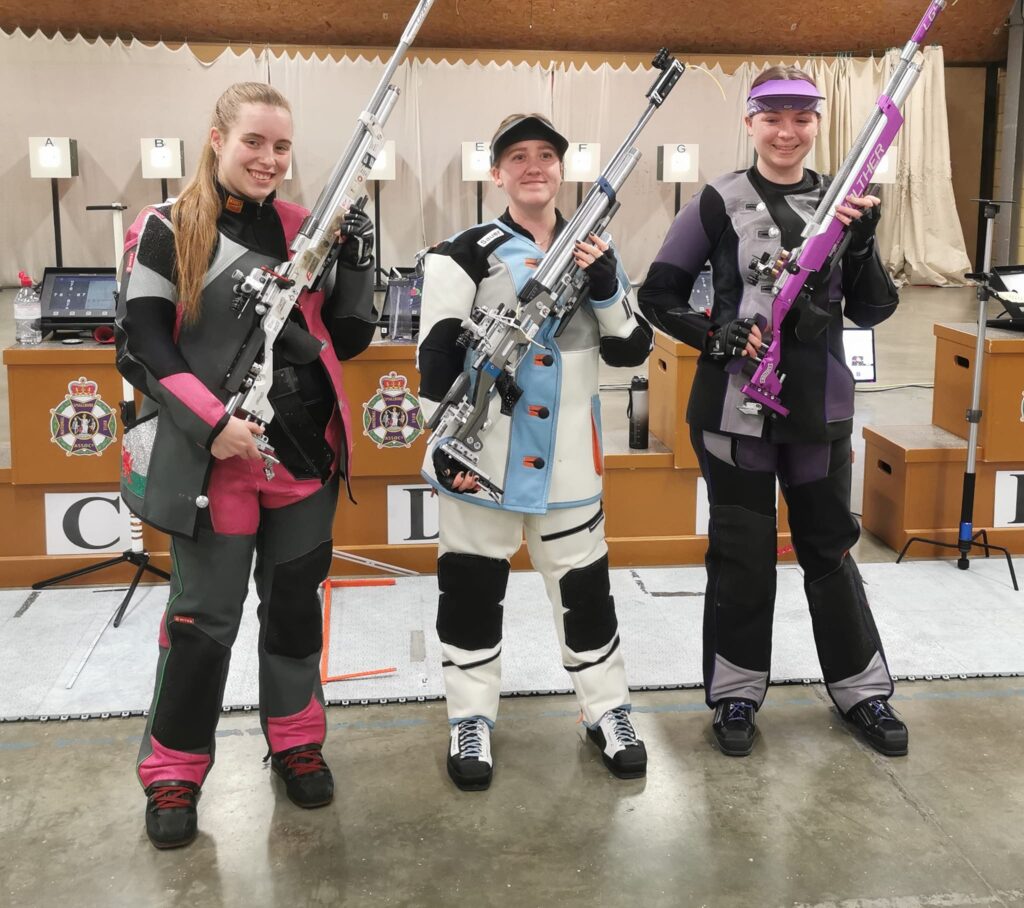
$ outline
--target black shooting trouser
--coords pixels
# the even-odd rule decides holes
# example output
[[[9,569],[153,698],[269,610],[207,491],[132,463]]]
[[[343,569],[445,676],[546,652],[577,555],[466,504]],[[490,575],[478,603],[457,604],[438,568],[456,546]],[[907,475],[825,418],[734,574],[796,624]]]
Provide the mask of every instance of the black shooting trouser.
[[[776,445],[757,439],[731,437],[691,428],[691,439],[707,484],[710,506],[709,547],[705,558],[708,577],[704,619],[704,682],[708,706],[730,697],[749,699],[759,705],[765,696],[770,676],[772,628],[776,588],[776,477],[787,503],[793,544],[804,579],[817,651],[828,693],[843,714],[866,698],[891,695],[893,684],[857,566],[848,552],[859,537],[859,526],[850,512],[850,438],[825,443]]]
[[[252,534],[215,533],[209,525],[200,529],[196,540],[173,538],[170,600],[160,626],[160,648],[154,696],[139,755],[138,773],[144,786],[160,780],[184,780],[201,784],[214,760],[215,732],[223,700],[231,654],[252,575],[259,600],[258,668],[260,721],[270,748],[276,752],[299,744],[323,743],[325,726],[319,668],[322,645],[322,621],[318,588],[330,568],[332,526],[338,495],[337,477],[308,497],[280,507],[260,507],[258,530]]]

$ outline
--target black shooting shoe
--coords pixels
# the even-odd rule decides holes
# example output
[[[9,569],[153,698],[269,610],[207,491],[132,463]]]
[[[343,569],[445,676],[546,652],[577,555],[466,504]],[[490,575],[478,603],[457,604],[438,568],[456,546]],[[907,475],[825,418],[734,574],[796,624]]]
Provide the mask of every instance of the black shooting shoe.
[[[643,741],[638,739],[630,719],[629,711],[622,706],[606,712],[595,726],[587,728],[587,736],[599,748],[605,766],[619,779],[633,779],[645,777],[647,765],[647,753]]]
[[[906,755],[908,751],[908,731],[906,726],[893,710],[886,698],[872,698],[855,705],[844,718],[852,725],[869,745],[878,752],[886,756],[899,756]]]
[[[284,780],[288,797],[297,806],[308,809],[326,806],[332,802],[334,794],[334,782],[332,773],[321,754],[321,744],[304,744],[272,754],[271,763],[273,771]]]
[[[493,774],[493,764],[490,746],[490,728],[485,720],[477,718],[458,721],[451,729],[450,743],[447,761],[448,774],[458,788],[464,791],[476,791],[485,790],[490,786]]]
[[[147,800],[145,819],[147,835],[154,846],[159,849],[168,849],[186,846],[197,837],[197,801],[200,795],[200,787],[192,782],[168,780],[155,782],[145,789]]]
[[[715,738],[722,752],[729,756],[741,757],[751,754],[756,733],[755,718],[756,706],[751,700],[737,698],[726,698],[716,704],[712,727]]]

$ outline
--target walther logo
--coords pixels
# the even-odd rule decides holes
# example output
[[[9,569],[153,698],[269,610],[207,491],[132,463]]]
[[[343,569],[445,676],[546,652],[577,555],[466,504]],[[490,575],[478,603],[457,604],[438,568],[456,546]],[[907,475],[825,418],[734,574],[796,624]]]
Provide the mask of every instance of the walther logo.
[[[861,195],[867,186],[871,181],[871,177],[876,169],[885,153],[885,148],[879,143],[869,157],[866,163],[866,168],[859,178],[852,191],[856,195]]]

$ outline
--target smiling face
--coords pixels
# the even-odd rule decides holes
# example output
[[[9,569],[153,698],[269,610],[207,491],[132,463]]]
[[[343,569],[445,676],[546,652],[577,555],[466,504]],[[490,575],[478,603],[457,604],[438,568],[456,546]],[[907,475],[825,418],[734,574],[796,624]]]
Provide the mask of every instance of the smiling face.
[[[526,210],[538,210],[553,204],[562,180],[561,162],[554,146],[545,140],[529,139],[513,144],[503,151],[500,160],[491,170],[492,180],[506,192],[511,206]]]
[[[240,105],[238,117],[226,133],[215,127],[211,127],[210,140],[218,159],[218,180],[231,193],[260,203],[281,185],[290,163],[293,133],[292,117],[287,109],[263,103],[245,103]]]
[[[769,111],[745,117],[748,134],[752,137],[758,156],[758,169],[767,179],[781,183],[797,182],[802,177],[802,162],[810,151],[819,129],[819,115],[813,112],[797,110]]]

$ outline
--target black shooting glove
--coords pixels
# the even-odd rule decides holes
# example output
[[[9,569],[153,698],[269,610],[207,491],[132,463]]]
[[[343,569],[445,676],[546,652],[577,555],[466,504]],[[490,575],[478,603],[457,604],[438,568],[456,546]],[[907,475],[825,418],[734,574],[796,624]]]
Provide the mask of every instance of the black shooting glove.
[[[744,318],[730,321],[710,332],[705,343],[705,351],[714,359],[719,361],[738,356],[742,354],[748,342],[752,329],[756,323],[755,318]]]
[[[445,452],[438,446],[433,450],[432,461],[438,482],[448,491],[458,494],[466,494],[465,490],[453,489],[453,484],[458,474],[466,472],[466,468],[460,463]]]
[[[589,280],[589,294],[591,299],[601,301],[610,299],[618,292],[619,284],[617,269],[617,260],[613,251],[610,247],[584,270]]]
[[[871,250],[873,240],[880,218],[880,206],[876,205],[862,210],[861,218],[854,220],[849,226],[850,242],[847,253],[857,256],[862,256]]]
[[[338,258],[339,262],[347,268],[364,269],[372,263],[374,243],[374,227],[370,218],[362,209],[352,208],[347,213],[340,228],[342,243]]]

